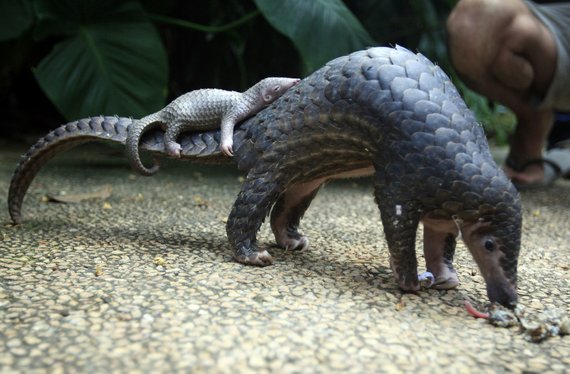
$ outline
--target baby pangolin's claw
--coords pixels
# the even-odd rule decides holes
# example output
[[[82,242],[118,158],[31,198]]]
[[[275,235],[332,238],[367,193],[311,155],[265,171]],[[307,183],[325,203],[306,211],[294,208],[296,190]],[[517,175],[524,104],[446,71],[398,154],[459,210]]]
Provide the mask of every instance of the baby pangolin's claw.
[[[220,146],[220,150],[226,155],[230,157],[233,157],[233,153],[232,144],[223,144],[223,142]]]
[[[182,148],[180,144],[175,142],[167,142],[165,145],[166,150],[168,155],[173,158],[180,158],[180,155]]]

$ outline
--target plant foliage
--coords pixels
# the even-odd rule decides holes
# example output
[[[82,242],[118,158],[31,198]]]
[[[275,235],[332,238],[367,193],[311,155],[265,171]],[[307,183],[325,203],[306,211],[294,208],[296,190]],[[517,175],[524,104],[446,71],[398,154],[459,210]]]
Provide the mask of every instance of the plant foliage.
[[[70,120],[91,115],[108,114],[141,117],[164,106],[166,97],[173,98],[191,89],[209,87],[234,89],[247,87],[256,79],[273,74],[296,76],[309,74],[333,58],[370,46],[400,44],[424,54],[439,64],[453,78],[469,105],[499,142],[504,142],[514,119],[501,106],[493,105],[467,88],[454,74],[447,54],[445,20],[457,0],[257,0],[245,2],[241,0],[210,0],[203,2],[135,0],[0,0],[0,50],[5,57],[0,62],[0,98],[12,97],[3,103],[27,103],[35,101],[19,97],[14,101],[13,95],[25,95],[28,91],[14,83],[22,70],[36,81],[45,95],[66,119]],[[5,104],[0,109],[8,109],[20,114],[22,110]],[[168,77],[169,69],[174,76]]]
[[[31,27],[34,20],[32,5],[28,0],[17,0],[7,1],[5,0],[0,2],[0,41],[10,40],[20,36],[24,32]]]
[[[166,54],[161,39],[138,1],[84,0],[18,0],[13,2],[2,2],[6,20],[15,20],[20,27],[14,28],[10,22],[0,22],[0,37],[6,40],[17,38],[32,25],[34,19],[34,39],[39,43],[47,39],[55,42],[50,52],[41,59],[33,71],[39,85],[52,102],[68,120],[86,116],[102,114],[115,114],[133,116],[141,116],[158,109],[164,105],[168,73]]]
[[[358,20],[340,0],[317,0],[313,1],[299,0],[255,0],[255,2],[269,23],[280,32],[290,38],[300,53],[303,60],[306,72],[312,72],[330,60],[334,58],[375,44],[374,40],[362,26]]]
[[[141,116],[157,110],[164,104],[167,75],[166,55],[161,40],[138,2],[92,1],[57,1],[43,0],[38,2],[37,10],[39,21],[37,32],[38,37],[65,36],[40,63],[34,71],[36,78],[46,94],[68,119],[104,113],[137,116]]]

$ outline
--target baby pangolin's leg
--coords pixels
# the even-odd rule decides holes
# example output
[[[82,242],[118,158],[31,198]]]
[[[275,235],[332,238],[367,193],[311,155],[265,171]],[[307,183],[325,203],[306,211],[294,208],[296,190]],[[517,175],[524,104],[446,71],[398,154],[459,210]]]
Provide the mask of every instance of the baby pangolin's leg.
[[[173,121],[166,126],[164,138],[165,147],[167,154],[171,157],[176,158],[180,158],[180,155],[182,148],[180,144],[176,142],[176,140],[180,134],[188,125],[183,122],[179,121]]]

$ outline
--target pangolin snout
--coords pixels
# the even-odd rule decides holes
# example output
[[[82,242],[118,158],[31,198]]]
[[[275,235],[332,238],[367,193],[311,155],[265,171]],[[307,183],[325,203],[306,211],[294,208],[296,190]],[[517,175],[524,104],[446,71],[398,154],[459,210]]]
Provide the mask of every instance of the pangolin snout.
[[[487,285],[487,293],[490,301],[498,303],[508,308],[512,309],[516,306],[518,299],[516,289],[512,286],[503,282],[489,282]]]

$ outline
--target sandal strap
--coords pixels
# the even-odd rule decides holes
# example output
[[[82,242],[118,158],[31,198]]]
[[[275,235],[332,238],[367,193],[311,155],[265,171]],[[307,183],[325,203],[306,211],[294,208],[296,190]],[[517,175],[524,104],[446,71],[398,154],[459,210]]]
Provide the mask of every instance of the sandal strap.
[[[542,158],[537,158],[528,160],[521,164],[517,162],[510,156],[506,159],[505,163],[507,166],[517,172],[522,172],[531,165],[537,164],[544,165],[546,164],[552,167],[554,171],[556,176],[560,176],[562,174],[562,170],[558,164],[548,159]]]

